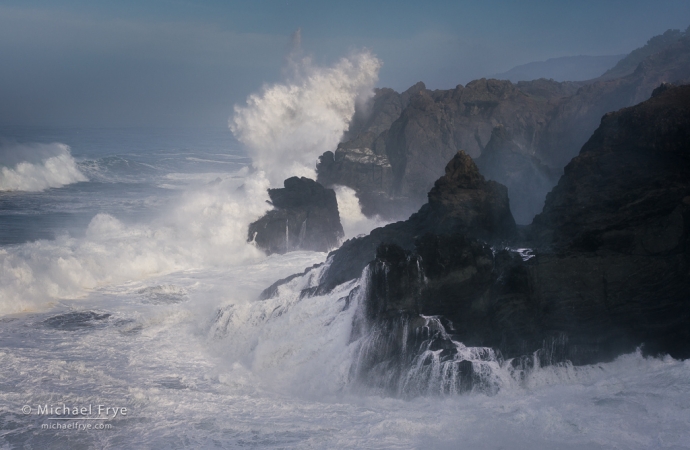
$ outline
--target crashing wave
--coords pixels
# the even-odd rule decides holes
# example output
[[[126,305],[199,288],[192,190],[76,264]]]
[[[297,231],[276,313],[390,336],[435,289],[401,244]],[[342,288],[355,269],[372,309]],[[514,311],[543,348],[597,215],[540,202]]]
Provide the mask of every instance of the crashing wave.
[[[342,59],[331,67],[317,67],[307,58],[291,62],[295,73],[294,80],[264,87],[263,92],[249,96],[246,106],[235,106],[235,113],[228,123],[235,136],[247,147],[255,168],[265,172],[273,187],[281,185],[284,179],[293,176],[304,176],[315,179],[314,165],[317,158],[325,150],[335,148],[347,129],[355,111],[355,106],[371,97],[381,63],[376,57],[365,50]]]
[[[0,149],[0,191],[23,191],[34,192],[41,191],[51,188],[57,188],[74,183],[88,181],[86,177],[79,169],[76,162],[71,155],[69,146],[59,143],[49,144],[23,144],[3,145]]]

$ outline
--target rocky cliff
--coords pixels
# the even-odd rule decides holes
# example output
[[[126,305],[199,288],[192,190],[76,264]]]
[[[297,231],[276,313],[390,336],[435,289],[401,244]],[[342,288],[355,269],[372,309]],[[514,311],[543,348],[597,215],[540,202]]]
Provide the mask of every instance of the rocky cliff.
[[[553,113],[553,117],[545,128],[544,136],[536,153],[541,160],[553,167],[563,167],[580,149],[598,126],[603,115],[621,108],[634,105],[649,98],[654,89],[663,83],[684,84],[690,81],[690,34],[682,34],[679,39],[671,42],[660,50],[643,59],[631,74],[611,79],[604,77],[580,88],[577,93],[558,106]]]
[[[616,77],[609,76],[587,82],[558,82],[542,80],[513,84],[508,81],[480,79],[451,90],[429,91],[420,83],[400,96],[388,90],[379,90],[373,100],[367,120],[355,120],[346,138],[334,152],[325,152],[317,166],[318,180],[326,186],[340,184],[355,188],[365,215],[379,214],[396,220],[405,217],[424,203],[427,193],[443,170],[447,161],[461,148],[475,159],[488,150],[494,153],[479,164],[485,176],[507,184],[514,214],[520,224],[528,224],[543,202],[545,193],[554,185],[564,166],[574,157],[607,112],[636,104],[648,98],[655,87],[664,82],[683,83],[690,78],[690,36],[679,32],[673,39],[665,39],[626,59],[627,63],[640,60],[631,74],[625,71]],[[505,130],[500,147],[509,151],[495,152],[496,144],[489,145],[493,131],[498,126]],[[497,153],[508,157],[527,171],[520,174],[509,164],[496,157]],[[533,186],[535,173],[539,173],[537,186]]]
[[[311,179],[293,177],[284,181],[284,189],[268,189],[271,202],[275,209],[270,211],[256,222],[250,224],[248,240],[255,242],[257,246],[268,253],[284,253],[296,250],[306,250],[326,252],[338,246],[344,234],[340,220],[335,192],[331,189],[327,189]]]
[[[371,133],[361,133],[356,137],[340,144],[335,153],[327,152],[321,157],[317,168],[319,181],[326,185],[343,184],[357,190],[364,214],[378,213],[391,218],[406,216],[424,203],[427,193],[443,170],[448,160],[461,149],[473,157],[478,157],[489,141],[494,127],[501,124],[510,132],[511,138],[522,154],[531,155],[537,148],[542,129],[547,123],[551,112],[563,98],[574,93],[578,85],[571,83],[559,83],[543,80],[515,85],[507,81],[481,79],[449,91],[428,91],[418,84],[409,98],[409,102],[389,128],[375,136]]]
[[[690,86],[676,87],[663,86],[647,102],[605,116],[596,132],[567,167],[556,188],[547,197],[545,207],[532,226],[517,235],[509,212],[506,188],[492,181],[486,181],[468,155],[459,152],[446,167],[446,174],[436,182],[425,205],[409,219],[373,231],[369,236],[351,240],[331,254],[319,286],[302,295],[320,294],[363,273],[361,311],[356,317],[352,339],[362,339],[361,358],[355,377],[376,382],[380,388],[413,393],[421,387],[408,381],[443,379],[440,390],[461,391],[488,379],[478,371],[490,370],[490,364],[507,365],[519,372],[535,365],[566,362],[584,364],[606,361],[641,345],[650,354],[667,353],[678,358],[690,358],[690,90]],[[433,374],[442,367],[451,378]],[[407,375],[425,373],[427,378]]]

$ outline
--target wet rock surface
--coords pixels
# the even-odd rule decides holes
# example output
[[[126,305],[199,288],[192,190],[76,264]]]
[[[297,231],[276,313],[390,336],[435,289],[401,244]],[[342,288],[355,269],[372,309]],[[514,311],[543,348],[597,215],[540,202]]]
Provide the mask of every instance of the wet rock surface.
[[[257,246],[269,254],[274,253],[282,254],[293,250],[307,250],[325,252],[338,246],[344,235],[340,220],[335,192],[308,178],[292,177],[284,181],[284,188],[272,189],[268,191],[271,202],[275,209],[270,211],[264,216],[249,226],[248,240],[255,242]]]
[[[659,89],[649,101],[605,116],[596,132],[569,165],[532,226],[517,230],[510,215],[506,187],[484,179],[469,156],[459,152],[446,167],[446,173],[431,190],[428,203],[409,219],[374,230],[369,236],[351,240],[331,254],[319,286],[303,295],[318,294],[363,274],[361,307],[353,327],[352,339],[361,339],[361,360],[352,376],[377,383],[381,389],[404,393],[424,392],[432,385],[444,392],[460,392],[482,383],[489,392],[493,389],[485,372],[506,363],[517,373],[539,365],[570,363],[577,365],[608,361],[641,345],[645,353],[690,358],[690,104],[690,86]]]

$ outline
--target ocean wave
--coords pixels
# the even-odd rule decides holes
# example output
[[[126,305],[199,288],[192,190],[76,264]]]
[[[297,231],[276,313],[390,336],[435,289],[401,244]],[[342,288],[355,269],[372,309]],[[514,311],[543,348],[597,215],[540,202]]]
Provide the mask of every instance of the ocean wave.
[[[295,76],[286,82],[264,87],[261,93],[250,95],[245,106],[236,105],[234,115],[229,121],[229,126],[234,135],[245,145],[256,169],[265,172],[273,187],[282,185],[283,180],[291,176],[304,176],[316,179],[314,165],[318,156],[325,151],[335,149],[347,129],[355,111],[355,105],[364,102],[373,95],[373,90],[381,63],[373,54],[363,51],[342,59],[331,67],[318,67],[308,58],[290,60]]]
[[[57,188],[74,183],[88,181],[87,177],[79,170],[76,162],[71,155],[69,146],[59,143],[49,144],[6,144],[0,146],[0,191],[23,191],[34,192],[41,191],[51,188]]]
[[[77,238],[61,234],[54,240],[41,240],[16,246],[0,248],[0,315],[24,311],[40,311],[65,299],[83,298],[92,290],[100,287],[136,281],[184,270],[240,265],[265,258],[263,253],[247,241],[247,225],[268,210],[267,181],[259,177],[246,177],[241,191],[237,185],[243,181],[231,179],[212,185],[206,185],[183,193],[178,204],[163,216],[148,224],[126,224],[109,214],[101,213],[95,215],[88,226],[84,237]]]

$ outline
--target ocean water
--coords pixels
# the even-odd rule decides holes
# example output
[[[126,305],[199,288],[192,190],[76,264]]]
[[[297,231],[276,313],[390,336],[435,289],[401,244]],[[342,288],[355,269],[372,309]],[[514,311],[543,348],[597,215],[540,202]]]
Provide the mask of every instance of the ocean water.
[[[0,127],[0,449],[180,448],[525,449],[690,449],[690,362],[628,354],[608,363],[582,367],[565,364],[519,371],[486,349],[468,348],[456,341],[458,355],[482,375],[470,390],[455,390],[460,361],[440,362],[440,350],[424,347],[423,357],[395,376],[402,376],[399,390],[384,389],[391,372],[364,370],[388,336],[357,326],[368,273],[321,296],[301,296],[301,290],[315,286],[328,262],[327,253],[301,252],[267,256],[247,241],[247,226],[269,210],[267,187],[278,187],[288,175],[313,176],[317,156],[336,147],[356,109],[372,96],[381,62],[367,51],[355,52],[328,67],[315,66],[310,59],[289,55],[285,81],[263,87],[235,109],[227,129],[112,129]],[[363,216],[352,189],[335,187],[345,235],[352,238],[384,223]],[[275,281],[322,264],[280,287],[275,297],[259,301],[259,293]],[[428,328],[438,328],[437,318],[425,317]]]
[[[554,366],[518,374],[496,361],[491,368],[492,389],[477,388],[461,394],[443,393],[432,386],[419,396],[383,393],[353,375],[365,337],[352,339],[352,328],[360,298],[351,294],[367,277],[344,284],[328,295],[300,298],[300,290],[316,284],[321,269],[314,270],[284,286],[275,299],[257,300],[260,291],[277,280],[328,260],[325,253],[296,252],[268,257],[246,242],[246,226],[267,210],[267,179],[251,167],[251,157],[227,130],[2,129],[3,189],[0,202],[0,448],[332,448],[641,449],[690,447],[690,361],[625,354],[613,362],[582,367]],[[351,190],[339,188],[338,200],[349,237],[381,224],[362,217]],[[65,415],[64,409],[90,408],[92,413]]]

